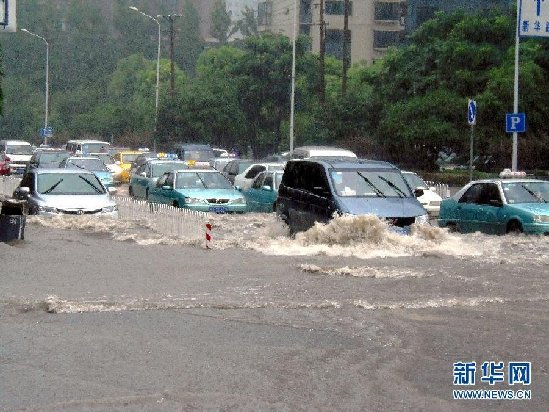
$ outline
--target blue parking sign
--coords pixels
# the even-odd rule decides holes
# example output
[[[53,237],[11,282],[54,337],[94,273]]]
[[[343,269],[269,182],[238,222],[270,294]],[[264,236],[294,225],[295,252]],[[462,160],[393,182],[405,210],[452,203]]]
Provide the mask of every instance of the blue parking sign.
[[[506,116],[506,133],[521,133],[525,132],[526,128],[526,117],[525,113],[507,113]]]

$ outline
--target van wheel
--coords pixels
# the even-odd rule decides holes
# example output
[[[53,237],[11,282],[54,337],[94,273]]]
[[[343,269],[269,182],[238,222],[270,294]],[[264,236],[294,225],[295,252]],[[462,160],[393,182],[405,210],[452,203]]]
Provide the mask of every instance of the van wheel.
[[[506,233],[509,234],[517,235],[523,232],[521,224],[517,220],[513,220],[508,223]]]

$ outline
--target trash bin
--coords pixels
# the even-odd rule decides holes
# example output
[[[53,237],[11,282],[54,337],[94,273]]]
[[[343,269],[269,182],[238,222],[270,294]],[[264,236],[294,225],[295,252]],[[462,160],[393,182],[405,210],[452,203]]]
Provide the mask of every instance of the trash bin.
[[[26,221],[26,202],[14,200],[5,200],[1,202],[0,217],[0,242],[7,242],[17,240],[24,240],[24,232]]]

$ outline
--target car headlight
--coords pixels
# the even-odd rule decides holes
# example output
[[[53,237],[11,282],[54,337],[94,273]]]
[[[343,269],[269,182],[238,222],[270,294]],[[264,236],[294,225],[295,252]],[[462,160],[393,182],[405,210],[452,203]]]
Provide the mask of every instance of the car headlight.
[[[233,199],[229,201],[229,203],[234,204],[244,204],[246,203],[244,198],[242,197],[234,199]]]
[[[118,210],[118,206],[116,205],[112,205],[114,206],[109,206],[102,208],[102,212],[105,213],[110,213],[114,212]]]
[[[184,199],[186,204],[195,204],[206,203],[208,202],[204,199],[188,197],[185,197]]]
[[[429,223],[429,217],[426,213],[425,215],[417,216],[415,219],[415,224],[420,225],[428,225]]]
[[[45,206],[39,206],[38,208],[38,212],[41,213],[59,213],[57,208],[53,207]]]
[[[549,223],[549,216],[545,215],[534,215],[533,220],[534,222],[539,223]]]

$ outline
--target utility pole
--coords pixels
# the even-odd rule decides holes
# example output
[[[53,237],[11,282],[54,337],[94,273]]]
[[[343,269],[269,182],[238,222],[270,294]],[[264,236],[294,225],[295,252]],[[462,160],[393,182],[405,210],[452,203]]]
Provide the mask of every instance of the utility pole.
[[[344,0],[344,19],[343,42],[343,57],[342,80],[342,95],[346,97],[347,87],[347,75],[348,69],[350,65],[350,55],[351,33],[349,27],[350,1],[351,0]]]
[[[325,53],[326,49],[325,42],[325,22],[324,18],[325,8],[325,0],[320,0],[320,70],[319,77],[320,75],[319,94],[319,99],[321,104],[324,105],[325,101]]]
[[[169,21],[170,39],[170,94],[173,98],[175,87],[175,82],[174,59],[174,24],[175,18],[182,17],[182,15],[176,14],[169,14],[171,15],[156,16],[159,17],[163,17]]]

